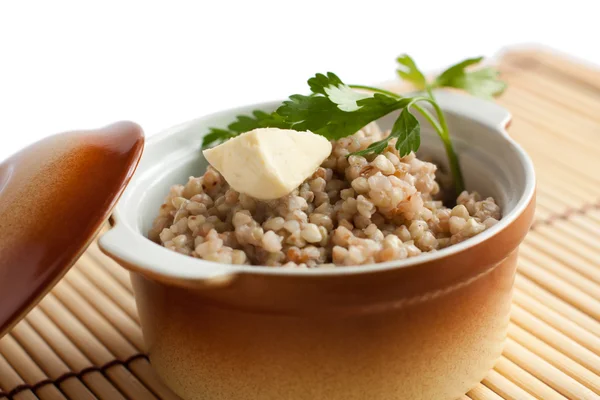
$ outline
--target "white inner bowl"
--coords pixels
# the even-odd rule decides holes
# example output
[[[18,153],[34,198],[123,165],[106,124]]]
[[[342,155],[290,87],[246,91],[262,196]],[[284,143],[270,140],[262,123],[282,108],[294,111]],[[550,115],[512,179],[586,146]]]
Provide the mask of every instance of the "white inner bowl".
[[[242,271],[287,274],[336,274],[357,273],[411,265],[463,250],[499,232],[522,212],[533,196],[535,183],[533,166],[528,156],[507,134],[505,128],[510,119],[509,112],[492,102],[481,100],[470,96],[448,92],[437,92],[436,97],[446,116],[455,149],[459,157],[467,191],[477,190],[484,197],[493,196],[502,209],[503,217],[499,223],[473,238],[433,253],[426,253],[414,258],[371,265],[339,269],[296,269],[227,265],[197,259],[171,251],[149,240],[146,236],[171,185],[184,184],[190,176],[202,176],[207,164],[201,152],[202,137],[210,127],[226,127],[237,115],[247,114],[256,109],[272,112],[281,102],[258,104],[220,112],[182,124],[150,138],[147,143],[142,159],[134,176],[112,215],[117,225],[100,239],[100,245],[108,252],[144,272],[166,276],[175,279],[207,279]],[[421,120],[421,152],[430,155],[442,166],[447,167],[447,161],[442,142],[426,121]],[[383,130],[391,128],[397,112],[377,121]]]

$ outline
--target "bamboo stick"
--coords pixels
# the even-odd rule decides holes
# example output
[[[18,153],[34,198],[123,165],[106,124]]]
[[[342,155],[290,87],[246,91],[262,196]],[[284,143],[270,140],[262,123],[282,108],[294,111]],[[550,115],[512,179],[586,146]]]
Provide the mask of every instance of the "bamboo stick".
[[[557,210],[548,206],[542,202],[537,201],[535,212],[535,216],[534,223],[532,226],[532,230],[537,230],[538,225],[548,225],[565,214],[566,210]]]
[[[495,370],[491,370],[483,381],[482,383],[496,393],[502,398],[508,400],[536,400],[536,398],[526,391]]]
[[[545,158],[553,158],[554,164],[562,169],[573,173],[573,179],[577,179],[576,176],[583,177],[589,181],[587,185],[592,182],[599,183],[600,178],[593,173],[595,169],[588,166],[599,166],[598,157],[592,152],[586,151],[579,147],[575,147],[566,140],[557,139],[552,142],[546,142],[541,147],[539,143],[539,136],[542,136],[541,128],[525,119],[518,119],[513,122],[514,128],[527,131],[534,134],[530,136],[526,135],[522,135],[518,137],[518,142],[524,146],[530,155]],[[560,157],[555,156],[560,153]]]
[[[531,54],[544,64],[561,71],[566,74],[572,76],[576,76],[583,80],[588,84],[600,89],[600,72],[597,67],[586,64],[568,55],[548,50],[538,49]]]
[[[135,300],[130,291],[126,289],[111,275],[107,272],[103,265],[99,263],[86,253],[77,261],[78,270],[82,273],[107,296],[109,297],[135,321],[139,324],[139,318],[136,305]]]
[[[577,288],[583,294],[585,294],[598,301],[600,300],[600,286],[596,283],[589,280],[589,274],[584,275],[580,272],[589,272],[582,267],[577,270],[572,269],[560,263],[551,257],[538,251],[527,244],[520,247],[521,264],[525,266],[529,262],[533,263],[542,268],[547,272],[557,277],[566,284],[569,284]],[[595,305],[600,307],[600,304]]]
[[[4,357],[0,354],[0,388],[7,393],[14,388],[15,388],[26,383],[23,380],[14,370]],[[38,398],[30,389],[26,389],[13,396],[13,400],[38,400]]]
[[[132,289],[129,274],[124,268],[120,266],[114,261],[108,257],[103,254],[98,247],[96,242],[88,247],[86,254],[88,255],[104,268],[104,270],[115,278],[122,286],[124,288],[131,293],[133,292]]]
[[[560,180],[556,175],[552,176],[547,176],[537,173],[537,204],[542,205],[549,209],[555,216],[573,215],[584,214],[589,208],[591,203],[595,203],[597,195],[579,187],[561,187],[565,182]],[[594,200],[590,200],[592,197]]]
[[[544,186],[550,188],[560,194],[561,196],[566,197],[569,203],[570,199],[578,196],[588,202],[595,202],[600,193],[600,189],[592,182],[576,177],[577,171],[563,169],[561,165],[555,165],[552,160],[552,157],[546,154],[540,152],[532,154],[538,180],[539,186]]]
[[[522,253],[525,257],[534,261],[553,271],[558,275],[563,276],[571,281],[576,282],[583,276],[589,280],[589,284],[582,284],[590,290],[590,295],[600,299],[600,274],[598,274],[598,262],[592,263],[569,250],[559,243],[553,243],[536,231],[531,231],[527,236],[522,247]],[[567,278],[566,275],[572,275],[572,277]]]
[[[600,308],[597,301],[593,298],[577,289],[577,288],[552,274],[543,268],[538,266],[522,257],[519,260],[518,271],[527,278],[568,303],[592,317],[596,319],[600,319]]]
[[[135,352],[141,352],[145,351],[141,330],[138,324],[126,314],[123,310],[113,303],[110,299],[87,280],[83,274],[76,269],[72,269],[65,278],[69,285],[75,290],[84,298],[126,338],[131,343],[135,346]]]
[[[600,338],[592,333],[584,329],[571,320],[554,311],[550,308],[524,293],[518,288],[514,290],[513,298],[514,304],[518,305],[532,315],[538,318],[589,350],[600,357]]]
[[[134,355],[138,354],[136,350],[114,326],[113,326],[95,309],[71,286],[68,278],[57,286],[53,292],[80,321],[90,329],[94,329],[95,336],[119,359],[124,360]],[[155,379],[155,375],[149,373],[145,364],[141,362],[133,362],[128,365],[129,369],[146,387],[154,389],[163,393],[168,393],[167,389]],[[69,275],[75,273],[72,270]]]
[[[52,297],[47,296],[40,305],[31,311],[26,318],[28,322],[43,339],[69,367],[71,371],[79,372],[94,367],[92,363],[81,351],[54,323],[43,311],[42,308],[48,301],[52,307]],[[121,393],[107,379],[100,371],[91,371],[81,376],[81,379],[92,392],[100,399],[113,400],[125,400]]]
[[[544,195],[544,190],[551,191],[564,198],[562,203],[570,206],[567,208],[572,209],[582,208],[582,205],[587,205],[594,202],[591,199],[596,200],[600,194],[600,189],[596,187],[591,188],[587,187],[588,183],[579,182],[574,178],[569,179],[569,174],[557,167],[551,167],[542,164],[550,161],[545,160],[546,155],[538,155],[534,160],[534,164],[536,172],[537,188],[541,189],[540,196]],[[580,202],[578,207],[572,205],[574,200]]]
[[[57,288],[64,286],[64,281],[55,287],[54,291],[50,294],[40,303],[40,307],[50,318],[69,338],[78,348],[98,366],[109,364],[116,358],[114,354],[109,351],[95,335],[98,335],[107,339],[116,344],[117,350],[125,352],[128,346],[122,342],[112,341],[110,339],[113,332],[107,330],[105,323],[94,327],[94,334],[92,334],[84,325],[81,321],[77,319],[65,305],[59,301],[55,295]],[[142,398],[153,399],[156,397],[146,389],[131,372],[121,365],[116,365],[105,370],[104,373],[116,387],[128,397],[133,398]]]
[[[551,204],[556,205],[565,210],[581,209],[590,202],[586,199],[576,195],[574,203],[572,198],[566,200],[558,188],[552,186],[552,181],[538,181],[537,189],[537,195],[538,205],[540,199],[548,200],[547,204]],[[561,213],[556,211],[554,212],[559,214]]]
[[[131,369],[141,381],[145,383],[161,400],[180,400],[180,398],[164,385],[151,366],[147,359],[136,359],[129,364]]]
[[[513,107],[515,120],[515,128],[511,132],[511,136],[520,143],[529,148],[533,147],[536,138],[539,147],[531,150],[534,151],[551,155],[561,154],[559,159],[570,153],[577,153],[591,160],[596,152],[600,151],[600,145],[597,144],[593,135],[597,133],[597,128],[587,132],[582,132],[582,128],[575,126],[571,123],[568,127],[563,127],[556,121],[546,118],[537,116],[529,111]],[[580,167],[584,165],[581,160],[568,160],[574,166]],[[537,134],[532,137],[527,137],[526,132],[533,129]],[[543,145],[539,146],[539,139],[541,136],[545,138]],[[529,127],[526,129],[518,129],[523,127]]]
[[[585,155],[574,149],[564,149],[557,145],[549,146],[541,145],[530,138],[526,139],[519,139],[520,142],[531,157],[540,182],[548,186],[554,183],[555,187],[562,189],[559,193],[567,198],[571,204],[571,199],[577,199],[576,195],[582,192],[587,192],[584,198],[598,198],[599,190],[598,185],[598,179],[593,176],[591,172],[598,163],[590,160],[593,155]],[[574,157],[579,158],[577,161],[571,162]],[[556,156],[557,152],[561,154],[561,158]],[[531,130],[535,130],[535,128],[527,128]]]
[[[48,377],[20,346],[16,340],[8,333],[0,341],[0,353],[5,359],[22,378],[27,385],[34,385],[39,382],[49,380]],[[64,396],[54,384],[47,384],[36,390],[36,395],[43,400],[67,400]]]
[[[590,400],[597,400],[598,396],[594,392],[575,380],[569,377],[543,359],[513,340],[509,338],[505,348],[504,355],[509,359],[569,399]]]
[[[23,320],[12,330],[11,334],[34,361],[45,373],[51,380],[57,380],[70,372],[68,367],[53,351],[43,340],[31,326],[27,320]],[[72,377],[63,380],[58,384],[59,388],[68,398],[85,400],[96,398],[85,385],[85,384],[76,377]]]
[[[72,316],[73,320],[78,322],[89,329],[97,339],[99,344],[106,350],[107,360],[102,363],[105,364],[115,358],[123,361],[139,353],[134,346],[121,335],[116,328],[105,319],[80,295],[73,288],[69,281],[65,279],[56,286],[52,293],[69,312]]]
[[[569,220],[570,223],[574,225],[573,230],[577,230],[580,236],[587,234],[590,239],[590,244],[588,245],[594,244],[594,248],[600,248],[598,241],[600,238],[600,222],[595,220],[593,216],[598,211],[594,209],[590,209],[583,214],[577,214],[572,216]]]
[[[580,152],[588,157],[594,156],[594,152],[600,151],[600,144],[596,142],[597,127],[587,128],[575,124],[571,121],[565,125],[561,125],[560,121],[549,118],[547,112],[537,114],[526,109],[518,108],[512,107],[510,108],[517,123],[516,128],[511,130],[511,135],[514,139],[528,147],[532,146],[533,141],[526,137],[528,129],[521,129],[525,126],[534,127],[537,133],[535,136],[539,141],[542,136],[544,139],[540,148],[534,150],[551,155],[558,149],[557,146],[561,145],[565,146],[570,152],[575,151]],[[582,165],[577,162],[573,165]]]
[[[508,77],[509,89],[505,92],[509,93],[511,87],[524,87],[542,97],[548,98],[565,109],[571,112],[586,116],[591,119],[596,119],[598,115],[593,112],[599,106],[599,100],[597,94],[582,90],[578,87],[571,84],[565,84],[565,79],[557,81],[556,77],[562,75],[553,73],[547,74],[534,72],[529,70],[516,68],[516,70],[507,65],[503,67],[503,73]],[[581,107],[581,104],[586,104],[588,107]],[[503,102],[502,97],[499,102]]]
[[[571,186],[569,189],[569,194],[564,193],[564,187],[562,187],[562,182],[557,183],[556,175],[548,173],[548,177],[542,184],[537,186],[538,193],[546,197],[550,197],[563,204],[572,208],[582,208],[580,207],[574,207],[571,203],[571,199],[574,197],[581,200],[586,205],[597,201],[597,197],[595,194],[576,186]],[[554,181],[551,177],[554,176]]]
[[[584,84],[599,89],[600,87],[600,73],[597,68],[592,67],[577,60],[568,55],[558,53],[544,49],[533,48],[523,52],[514,51],[507,54],[509,57],[508,62],[516,63],[518,65],[518,60],[534,60],[540,66],[547,70],[554,71],[567,77],[572,76],[576,77],[586,83]]]
[[[487,387],[480,384],[468,392],[468,396],[473,400],[502,400],[502,397],[501,397],[493,391]]]
[[[582,234],[581,230],[576,229],[570,221],[557,220],[547,225],[541,224],[535,228],[535,232],[540,235],[541,239],[549,242],[553,245],[559,247],[584,259],[586,263],[599,266],[598,261],[600,258],[600,248],[594,249],[597,245],[591,236],[587,236],[586,234]],[[596,280],[600,281],[600,277]],[[598,275],[597,272],[593,275]]]
[[[546,177],[546,186],[551,187],[555,190],[568,201],[576,195],[579,195],[593,203],[592,199],[597,200],[600,194],[600,189],[595,182],[589,180],[584,176],[579,174],[581,167],[572,167],[566,168],[562,165],[553,162],[554,155],[539,152],[537,155],[537,164],[536,171],[538,175],[542,175]]]
[[[578,108],[575,104],[580,104],[583,102],[590,104],[594,104],[594,97],[573,88],[567,87],[563,84],[558,84],[544,74],[536,74],[532,71],[524,69],[514,68],[508,65],[505,65],[502,72],[509,84],[508,90],[505,91],[505,95],[509,95],[512,90],[516,87],[523,87],[543,98],[546,98],[556,104],[564,108],[565,112],[571,112],[586,116],[589,118],[593,118],[592,114]],[[502,96],[498,101],[503,104],[504,100]]]
[[[543,207],[538,207],[536,206],[534,218],[534,224],[537,223],[544,223],[544,221],[546,221],[550,220],[555,217],[555,213]]]
[[[588,202],[584,199],[571,197],[570,199],[565,199],[557,198],[556,194],[558,190],[557,188],[552,188],[553,181],[549,180],[538,182],[537,189],[537,196],[538,204],[543,199],[548,206],[554,209],[554,214],[560,214],[564,213],[564,210],[569,210],[578,209],[584,206]],[[582,204],[580,205],[576,202],[581,202]],[[577,201],[574,203],[573,200]]]
[[[522,118],[530,117],[538,124],[543,127],[559,128],[551,132],[562,138],[567,138],[580,146],[590,146],[594,148],[600,149],[600,143],[594,142],[595,136],[597,132],[599,119],[594,120],[566,109],[547,98],[529,90],[518,86],[513,86],[502,98],[502,102],[509,106],[513,114]],[[573,130],[577,130],[577,135],[573,135]]]
[[[494,369],[503,376],[539,399],[546,400],[566,400],[566,398],[555,390],[504,356],[502,356],[495,365]]]
[[[567,132],[575,128],[581,132],[581,137],[573,138],[574,143],[586,146],[587,142],[582,139],[588,138],[594,140],[593,134],[597,128],[597,124],[600,119],[596,116],[595,118],[580,113],[576,110],[566,108],[562,105],[528,87],[523,87],[518,85],[514,85],[501,97],[500,102],[512,109],[514,114],[521,113],[526,116],[532,116],[542,127],[544,123],[551,122],[558,128],[564,128],[565,132],[556,132],[565,136]]]
[[[565,215],[571,210],[571,208],[563,204],[558,203],[553,199],[540,193],[536,199],[536,211],[542,209],[548,212],[548,218],[543,219],[543,221],[552,221],[560,216]],[[581,200],[577,202],[573,202],[576,207],[582,207],[585,203]]]
[[[589,225],[595,227],[591,229],[595,232],[597,232],[598,227],[595,224],[600,224],[600,202],[595,204],[597,204],[596,209],[592,209],[586,212],[586,216],[590,218],[590,219],[589,223],[593,223],[593,225]]]
[[[581,152],[579,148],[574,148],[563,141],[548,142],[541,146],[538,139],[542,134],[541,128],[523,119],[515,119],[512,125],[511,135],[516,137],[516,139],[527,151],[533,159],[537,171],[542,174],[552,171],[562,171],[562,176],[566,175],[570,178],[565,180],[565,185],[570,186],[579,186],[589,190],[593,193],[598,193],[598,187],[593,184],[598,182],[598,177],[594,176],[591,169],[587,166],[599,164],[593,153]],[[528,132],[532,136],[524,135],[513,135],[513,132]],[[561,157],[556,157],[557,152],[561,154]]]
[[[569,197],[565,196],[564,189],[557,186],[557,182],[559,183],[555,175],[554,181],[547,179],[538,182],[537,189],[538,200],[543,200],[545,204],[554,209],[554,213],[559,215],[567,213],[576,213],[588,206],[590,200],[583,195],[584,191],[579,193],[569,192]],[[589,197],[595,198],[595,196],[591,195]]]
[[[518,322],[509,326],[509,337],[540,357],[547,361],[547,362],[593,391],[597,394],[600,394],[600,377],[590,367],[588,360],[598,356],[591,357],[582,361],[581,358],[585,358],[587,354],[580,354],[581,352],[577,350],[570,350],[563,345],[557,346],[557,344],[548,340],[548,337],[553,335],[543,335],[547,332],[531,331],[531,321],[523,321],[527,317],[522,315],[517,317]],[[513,309],[513,314],[517,311]]]
[[[536,206],[534,220],[534,222],[541,222],[546,221],[554,217],[554,212],[551,211],[542,207]]]
[[[531,297],[572,321],[579,326],[598,337],[600,337],[600,322],[584,313],[579,309],[573,306],[559,297],[546,290],[521,274],[517,274],[515,280],[515,287],[519,289]]]

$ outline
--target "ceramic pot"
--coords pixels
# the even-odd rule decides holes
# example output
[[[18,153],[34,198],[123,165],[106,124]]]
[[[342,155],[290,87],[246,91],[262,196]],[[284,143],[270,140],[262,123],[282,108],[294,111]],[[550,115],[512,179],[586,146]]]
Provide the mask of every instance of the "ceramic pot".
[[[505,133],[511,115],[498,105],[461,94],[441,92],[436,95],[446,114],[468,189],[496,198],[504,214],[500,222],[477,236],[443,250],[400,261],[346,268],[307,270],[216,264],[175,253],[152,242],[145,237],[171,184],[186,182],[189,175],[200,176],[206,166],[200,150],[201,139],[209,126],[226,126],[235,116],[256,109],[273,110],[279,102],[233,109],[194,120],[150,138],[137,171],[114,212],[114,227],[99,240],[102,250],[124,267],[130,270],[142,327],[152,365],[167,385],[185,400],[279,399],[378,400],[455,400],[482,380],[502,352],[508,324],[518,247],[529,229],[534,215],[535,179],[530,157]],[[445,158],[441,141],[422,123],[422,151],[433,155],[443,166]],[[383,129],[391,127],[393,116],[379,121]]]

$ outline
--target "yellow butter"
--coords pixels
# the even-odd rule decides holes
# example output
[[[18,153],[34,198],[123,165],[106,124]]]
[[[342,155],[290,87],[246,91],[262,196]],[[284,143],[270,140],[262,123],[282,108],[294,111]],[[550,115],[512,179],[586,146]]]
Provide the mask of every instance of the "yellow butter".
[[[212,166],[217,169],[232,188],[237,191],[262,200],[277,199],[290,193],[309,177],[331,153],[332,147],[330,142],[326,138],[308,131],[302,132],[287,129],[271,128],[260,128],[242,134],[215,147],[203,151],[205,157]]]

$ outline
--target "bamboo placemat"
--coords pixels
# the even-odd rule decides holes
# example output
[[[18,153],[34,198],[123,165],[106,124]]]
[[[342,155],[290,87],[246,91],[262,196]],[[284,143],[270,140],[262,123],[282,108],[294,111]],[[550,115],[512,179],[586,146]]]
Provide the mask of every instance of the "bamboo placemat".
[[[510,86],[499,102],[515,114],[509,133],[525,147],[534,160],[539,180],[536,221],[521,250],[509,337],[503,356],[484,381],[460,400],[600,399],[600,239],[600,96],[600,72],[547,52],[532,50],[506,53],[501,60],[501,69]],[[0,341],[0,400],[119,399],[178,399],[156,377],[146,356],[128,273],[103,255],[95,243],[49,295],[9,334]]]

